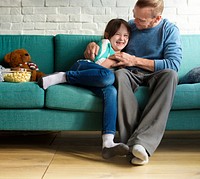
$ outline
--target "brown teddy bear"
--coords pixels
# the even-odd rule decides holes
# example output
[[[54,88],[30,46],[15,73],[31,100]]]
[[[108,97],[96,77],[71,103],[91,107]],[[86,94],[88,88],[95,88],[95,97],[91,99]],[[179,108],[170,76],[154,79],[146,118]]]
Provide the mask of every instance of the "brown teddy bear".
[[[38,81],[38,79],[46,75],[42,72],[40,72],[37,65],[31,61],[31,57],[27,50],[25,49],[17,49],[12,52],[9,53],[4,56],[4,63],[12,70],[21,70],[26,69],[27,71],[31,71],[31,81]]]

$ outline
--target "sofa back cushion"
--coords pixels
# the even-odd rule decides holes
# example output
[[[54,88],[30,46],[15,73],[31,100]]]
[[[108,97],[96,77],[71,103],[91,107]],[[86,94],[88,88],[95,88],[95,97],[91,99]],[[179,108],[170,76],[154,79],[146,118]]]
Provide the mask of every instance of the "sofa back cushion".
[[[31,56],[32,61],[36,63],[38,66],[40,71],[44,72],[45,73],[52,73],[54,69],[54,36],[42,35],[0,35],[0,64],[3,60],[5,55],[15,50],[16,49],[24,48],[28,51]]]
[[[55,71],[65,71],[69,69],[76,60],[84,58],[84,51],[88,43],[94,41],[96,42],[100,40],[102,36],[90,35],[68,35],[60,34],[55,36]],[[179,77],[181,78],[194,67],[200,66],[200,35],[182,35],[181,38],[182,41],[183,57],[182,63],[179,72]]]
[[[196,67],[200,66],[200,35],[182,35],[181,37],[182,43],[183,57],[181,66],[179,71],[179,75],[180,79],[188,72],[195,67]]]
[[[72,65],[73,63],[79,59],[83,59],[84,57],[84,51],[89,42],[95,41],[96,42],[100,40],[101,38],[101,36],[89,35],[70,35],[60,34],[55,36],[55,71],[65,71],[69,69]]]

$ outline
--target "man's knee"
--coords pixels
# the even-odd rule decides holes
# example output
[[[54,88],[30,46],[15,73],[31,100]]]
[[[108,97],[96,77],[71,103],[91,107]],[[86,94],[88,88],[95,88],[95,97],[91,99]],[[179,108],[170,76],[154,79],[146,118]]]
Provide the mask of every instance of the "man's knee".
[[[177,85],[178,81],[178,73],[175,71],[171,69],[165,69],[164,71],[169,80],[174,81]]]
[[[116,71],[115,72],[115,76],[116,82],[122,81],[126,81],[127,79],[127,70],[125,69],[120,69]]]

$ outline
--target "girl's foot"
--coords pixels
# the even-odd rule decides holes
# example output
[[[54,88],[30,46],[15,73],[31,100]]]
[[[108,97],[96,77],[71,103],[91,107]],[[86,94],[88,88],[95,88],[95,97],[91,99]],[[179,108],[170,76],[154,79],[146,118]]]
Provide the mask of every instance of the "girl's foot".
[[[123,156],[128,154],[129,152],[129,146],[125,145],[127,144],[120,143],[112,147],[107,148],[109,147],[104,147],[102,151],[102,156],[104,159],[108,159],[118,155],[119,156]]]
[[[66,79],[66,73],[64,72],[59,72],[49,75],[46,76],[39,79],[38,81],[38,85],[45,90],[46,89],[50,86],[58,84],[67,82]]]

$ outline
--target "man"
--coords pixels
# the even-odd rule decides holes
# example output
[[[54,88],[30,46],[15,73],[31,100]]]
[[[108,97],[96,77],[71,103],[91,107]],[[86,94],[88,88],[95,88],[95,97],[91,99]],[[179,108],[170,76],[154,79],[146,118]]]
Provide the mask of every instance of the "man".
[[[134,19],[129,22],[131,29],[131,35],[128,46],[126,47],[125,52],[117,53],[109,58],[118,61],[113,67],[121,67],[115,71],[116,79],[116,85],[118,92],[118,114],[119,130],[121,142],[126,143],[130,147],[131,157],[131,163],[135,165],[143,165],[148,163],[149,157],[154,153],[162,138],[165,130],[166,124],[171,107],[178,80],[177,72],[179,69],[182,57],[182,52],[179,31],[177,27],[166,19],[162,19],[162,13],[164,8],[164,4],[163,0],[138,0],[133,10]],[[138,103],[134,93],[140,85],[149,87],[150,94],[148,102],[140,114]],[[98,46],[94,43],[89,44],[85,52],[85,57],[93,59],[98,50]]]

